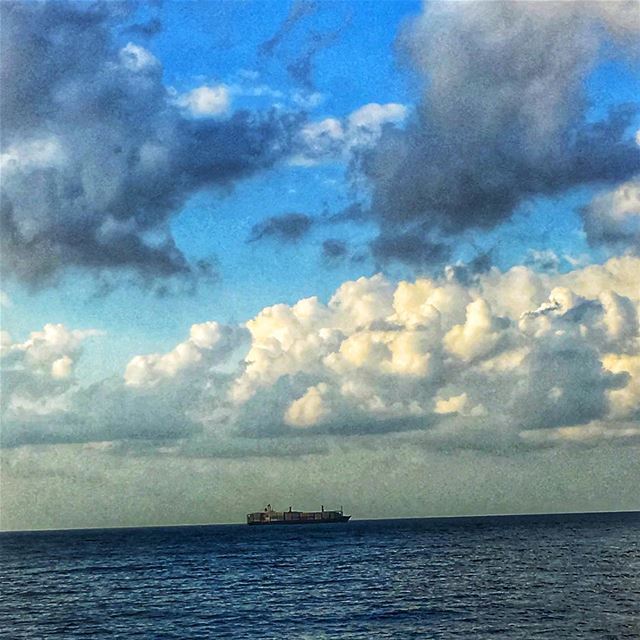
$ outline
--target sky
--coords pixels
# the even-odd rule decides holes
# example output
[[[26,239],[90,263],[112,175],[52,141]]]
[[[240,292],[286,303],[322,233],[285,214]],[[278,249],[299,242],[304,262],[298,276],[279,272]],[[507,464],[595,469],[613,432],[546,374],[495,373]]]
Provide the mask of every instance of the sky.
[[[639,509],[640,454],[640,48],[640,5],[636,2],[223,2],[1,2],[0,110],[1,338],[0,529],[23,529],[233,522],[268,503],[307,509],[342,505],[357,518]]]

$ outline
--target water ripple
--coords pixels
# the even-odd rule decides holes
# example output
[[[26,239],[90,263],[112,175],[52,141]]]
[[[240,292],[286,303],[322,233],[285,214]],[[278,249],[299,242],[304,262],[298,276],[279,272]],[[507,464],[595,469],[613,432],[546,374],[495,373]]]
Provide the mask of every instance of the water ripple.
[[[352,638],[570,638],[590,640],[640,638],[640,514],[602,514],[582,516],[441,520],[363,521],[328,527],[296,528],[229,526],[0,534],[0,627],[7,638],[78,640],[88,638]]]

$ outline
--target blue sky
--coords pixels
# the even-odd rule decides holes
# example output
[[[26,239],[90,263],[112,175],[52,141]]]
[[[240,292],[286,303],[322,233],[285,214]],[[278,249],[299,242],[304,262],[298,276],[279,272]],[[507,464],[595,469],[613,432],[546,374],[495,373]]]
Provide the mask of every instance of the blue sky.
[[[301,2],[176,2],[144,4],[5,3],[3,191],[2,329],[7,332],[10,385],[7,406],[11,444],[109,442],[127,452],[149,438],[148,453],[159,461],[167,442],[180,442],[176,455],[189,457],[197,446],[212,456],[255,455],[251,438],[282,438],[290,448],[302,445],[295,429],[310,429],[314,447],[327,447],[326,434],[359,433],[372,420],[376,439],[429,428],[430,455],[452,437],[461,448],[544,446],[567,437],[561,430],[532,441],[527,430],[588,429],[610,439],[638,415],[632,401],[637,333],[637,259],[640,243],[637,176],[640,171],[638,96],[637,7],[624,3],[519,3]],[[599,360],[580,342],[575,366],[595,373],[583,383],[601,388],[601,402],[585,414],[580,390],[566,402],[576,411],[527,422],[513,407],[560,394],[563,380],[550,380],[542,395],[518,400],[523,381],[504,402],[520,435],[506,438],[484,395],[494,382],[477,380],[519,362],[518,375],[532,375],[539,356],[565,346],[537,343],[554,322],[561,334],[599,345]],[[361,371],[348,374],[348,335],[369,345]],[[149,409],[146,401],[169,418],[154,438],[136,420]],[[473,446],[464,425],[494,419],[497,430]],[[116,405],[130,408],[127,437],[115,425]],[[368,370],[364,363],[385,344],[392,359]],[[408,333],[400,343],[375,332],[398,325]],[[559,317],[534,331],[527,323],[552,311]],[[561,325],[585,314],[596,307],[583,329]],[[202,434],[192,441],[174,434],[178,424]],[[450,434],[439,433],[441,415],[454,415]],[[46,323],[65,327],[54,335],[35,336]],[[413,353],[416,330],[431,351]],[[409,289],[422,306],[417,311],[402,297]],[[440,343],[431,345],[431,321],[439,325]],[[293,306],[312,295],[319,297],[319,306]],[[629,328],[605,339],[603,326]],[[401,377],[377,386],[380,372]],[[87,393],[101,409],[86,413]],[[210,399],[193,400],[187,388]]]

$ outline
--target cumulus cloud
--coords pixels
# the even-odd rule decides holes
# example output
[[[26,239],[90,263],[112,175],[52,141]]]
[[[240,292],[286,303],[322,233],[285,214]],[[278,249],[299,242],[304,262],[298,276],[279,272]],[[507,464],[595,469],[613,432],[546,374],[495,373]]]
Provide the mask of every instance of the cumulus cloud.
[[[444,336],[444,344],[447,350],[462,360],[467,362],[486,355],[499,346],[503,331],[508,325],[508,321],[504,322],[493,316],[490,305],[482,298],[477,298],[467,306],[465,323],[453,326]]]
[[[640,150],[627,131],[638,110],[630,105],[615,108],[598,123],[588,119],[583,82],[603,52],[614,56],[629,50],[637,54],[638,20],[629,19],[638,10],[634,3],[468,2],[428,2],[399,38],[407,59],[424,81],[424,90],[416,109],[403,128],[385,128],[376,147],[362,150],[358,164],[372,186],[371,215],[382,227],[376,250],[379,258],[414,263],[424,261],[424,252],[408,241],[413,235],[433,244],[440,235],[451,236],[470,228],[487,229],[506,221],[522,203],[534,197],[556,195],[579,185],[619,184],[636,174],[640,165]]]
[[[101,335],[101,332],[94,330],[69,330],[62,324],[46,324],[42,330],[32,332],[24,342],[12,342],[9,334],[5,331],[1,354],[4,361],[9,363],[12,367],[30,371],[35,374],[41,374],[46,377],[52,375],[57,378],[66,377],[71,373],[71,365],[80,354],[82,342],[88,337]],[[68,374],[62,377],[63,372]]]
[[[162,83],[162,65],[148,49],[132,41],[117,49],[111,31],[125,16],[116,4],[38,3],[1,3],[3,25],[0,115],[3,123],[1,215],[2,231],[2,258],[4,271],[34,286],[43,286],[68,268],[77,267],[99,272],[125,268],[147,281],[173,277],[193,277],[199,270],[189,263],[172,238],[168,222],[192,193],[202,188],[227,187],[237,180],[265,169],[290,154],[293,136],[299,127],[299,117],[280,112],[256,114],[240,110],[224,120],[208,117],[224,113],[227,94],[223,87],[201,87],[181,98],[185,108],[180,108]]]
[[[159,66],[159,62],[152,53],[143,47],[130,42],[120,50],[118,55],[121,63],[125,68],[131,71],[138,72]]]
[[[160,445],[166,441],[174,441],[199,434],[213,420],[220,431],[224,415],[224,398],[219,389],[227,389],[231,380],[225,369],[235,349],[241,349],[246,341],[246,331],[240,327],[231,327],[214,322],[193,324],[186,340],[167,353],[134,356],[127,366],[122,379],[112,378],[84,387],[73,375],[75,366],[82,353],[82,342],[100,332],[71,330],[62,325],[46,325],[42,331],[32,332],[25,342],[14,342],[6,332],[2,336],[1,360],[2,366],[2,442],[4,446],[36,443],[122,441],[146,439]]]
[[[90,337],[101,335],[97,330],[71,330],[61,324],[46,324],[42,330],[32,332],[24,342],[14,341],[8,332],[3,331],[0,343],[0,362],[2,366],[1,403],[3,421],[10,425],[15,421],[40,419],[63,412],[68,403],[67,393],[76,383],[74,372],[76,364],[82,353],[83,342]],[[8,434],[4,429],[2,440],[6,442]]]
[[[638,410],[635,357],[639,349],[638,319],[640,262],[629,257],[563,274],[552,274],[519,267],[503,273],[494,268],[466,284],[442,278],[392,284],[381,276],[345,283],[325,305],[315,298],[301,301],[295,306],[278,305],[265,310],[246,325],[253,336],[245,367],[230,390],[237,407],[249,402],[266,403],[273,392],[284,398],[283,404],[270,404],[271,411],[280,410],[284,424],[295,428],[345,433],[362,432],[362,425],[394,430],[422,428],[433,435],[433,442],[446,440],[449,446],[479,446],[532,442],[529,431],[559,429],[597,423],[608,425],[597,433],[620,435],[618,420]],[[598,281],[598,288],[587,285]]]
[[[482,416],[486,415],[486,410],[482,404],[471,406],[469,398],[466,392],[457,396],[453,396],[448,398],[437,398],[434,410],[437,414],[457,413],[464,416]]]
[[[520,447],[557,446],[562,443],[626,442],[633,437],[628,425],[640,417],[640,315],[639,258],[627,256],[561,274],[516,267],[503,273],[494,267],[467,282],[448,277],[449,269],[440,277],[394,282],[380,275],[343,283],[326,303],[314,297],[266,308],[237,328],[213,322],[192,325],[188,338],[166,352],[132,357],[121,379],[107,380],[85,389],[75,381],[72,372],[87,334],[52,324],[20,344],[2,335],[3,362],[11,385],[4,408],[3,435],[6,446],[28,442],[148,439],[160,446],[168,442],[191,455],[241,449],[257,438],[282,443],[284,453],[291,439],[307,438],[310,449],[319,447],[319,438],[412,431],[422,447],[469,447],[504,451]]]
[[[292,402],[289,406],[284,417],[286,423],[293,426],[302,428],[317,425],[329,412],[324,394],[328,391],[328,387],[325,383],[321,383],[316,386],[309,387],[303,396]]]
[[[215,321],[191,325],[189,338],[167,353],[142,355],[135,356],[127,365],[124,375],[125,383],[132,386],[151,386],[165,379],[175,378],[186,372],[193,376],[195,369],[205,376],[214,366],[222,364],[231,353],[241,345],[244,331],[239,328],[222,325]]]

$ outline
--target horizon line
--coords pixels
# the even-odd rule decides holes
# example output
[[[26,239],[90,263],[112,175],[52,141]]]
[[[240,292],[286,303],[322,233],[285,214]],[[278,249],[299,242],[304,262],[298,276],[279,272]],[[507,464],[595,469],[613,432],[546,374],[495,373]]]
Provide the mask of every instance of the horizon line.
[[[624,514],[640,514],[640,508],[636,509],[603,510],[587,511],[577,511],[505,513],[466,514],[431,516],[412,516],[369,518],[351,518],[351,522],[365,522],[391,520],[436,520],[465,519],[521,517],[552,516],[566,516]],[[236,526],[245,525],[246,522],[236,522],[200,523],[156,524],[83,527],[49,528],[19,529],[0,529],[0,535],[18,533],[36,533],[80,531],[120,530],[143,529],[176,528],[226,526]]]

